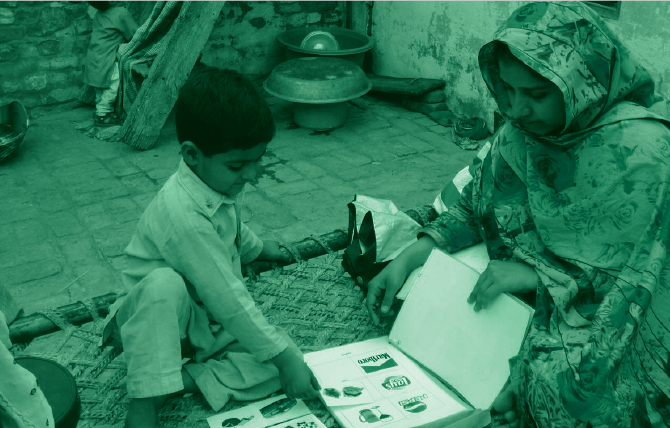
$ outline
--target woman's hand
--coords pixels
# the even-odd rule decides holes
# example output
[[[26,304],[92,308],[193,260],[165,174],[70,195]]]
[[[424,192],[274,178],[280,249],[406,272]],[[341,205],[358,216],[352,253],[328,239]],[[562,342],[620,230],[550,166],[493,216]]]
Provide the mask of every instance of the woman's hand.
[[[273,240],[263,240],[263,248],[261,252],[258,257],[258,259],[276,261],[292,262],[292,258],[288,251],[283,251],[280,247],[278,242]]]
[[[478,311],[487,307],[493,302],[498,295],[505,292],[512,293],[533,291],[536,289],[539,278],[533,267],[523,262],[506,261],[492,260],[485,271],[480,276],[472,292],[468,298],[468,303],[474,303],[474,310]]]
[[[304,399],[312,399],[318,397],[318,391],[321,389],[318,381],[309,367],[290,349],[288,348],[270,360],[276,365],[279,371],[279,375],[280,383],[284,392],[289,398]]]
[[[494,401],[492,405],[493,409],[499,413],[503,414],[509,424],[510,428],[519,428],[521,424],[517,416],[515,409],[515,405],[516,397],[511,386],[508,384],[507,388],[502,391]]]
[[[380,317],[389,316],[393,315],[389,310],[393,302],[395,296],[402,286],[410,272],[401,259],[397,259],[392,261],[375,277],[367,284],[368,290],[366,301],[366,305],[369,313],[375,325],[379,325]],[[380,313],[376,313],[379,306],[378,300],[382,298]]]
[[[380,316],[388,316],[393,315],[388,312],[392,305],[395,296],[411,272],[416,268],[424,264],[431,252],[436,246],[435,241],[429,236],[422,236],[419,240],[403,251],[397,258],[392,261],[374,278],[367,284],[368,290],[366,304],[369,313],[375,325],[378,325]],[[377,313],[378,301],[382,297],[380,313]]]

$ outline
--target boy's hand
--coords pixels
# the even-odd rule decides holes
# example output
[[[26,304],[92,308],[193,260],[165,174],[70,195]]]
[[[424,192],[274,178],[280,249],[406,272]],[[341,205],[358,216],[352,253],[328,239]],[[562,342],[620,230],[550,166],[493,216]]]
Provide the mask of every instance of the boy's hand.
[[[286,251],[281,249],[278,242],[273,240],[263,240],[263,248],[258,258],[263,260],[282,261],[289,263],[293,261],[291,255]]]
[[[284,393],[290,398],[302,399],[304,400],[318,398],[318,392],[321,388],[316,378],[309,367],[303,361],[301,364],[285,369],[279,369],[280,380]]]
[[[304,399],[312,399],[318,397],[318,392],[321,388],[316,378],[309,367],[292,350],[288,348],[271,360],[278,367],[280,382],[284,392],[289,398]]]

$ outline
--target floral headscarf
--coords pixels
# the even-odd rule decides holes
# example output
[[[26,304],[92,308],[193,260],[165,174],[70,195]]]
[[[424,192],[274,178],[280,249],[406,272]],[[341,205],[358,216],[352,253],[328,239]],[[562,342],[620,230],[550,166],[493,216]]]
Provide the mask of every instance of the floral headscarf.
[[[541,2],[528,4],[517,10],[494,35],[494,41],[486,45],[480,50],[479,61],[483,77],[503,113],[508,109],[509,101],[499,79],[498,60],[492,53],[495,41],[507,44],[513,54],[529,67],[556,85],[563,94],[566,111],[566,124],[560,136],[551,142],[558,143],[571,140],[566,135],[589,128],[610,108],[621,101],[631,101],[650,108],[654,101],[654,83],[650,75],[635,59],[631,51],[625,47],[604,23],[601,18],[588,7],[578,2],[551,3]]]

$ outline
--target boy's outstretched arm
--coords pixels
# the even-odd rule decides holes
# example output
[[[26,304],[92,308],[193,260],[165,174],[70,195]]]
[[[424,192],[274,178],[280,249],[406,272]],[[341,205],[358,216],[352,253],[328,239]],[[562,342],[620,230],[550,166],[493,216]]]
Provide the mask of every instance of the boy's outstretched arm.
[[[304,399],[312,399],[317,397],[320,386],[317,379],[304,361],[289,348],[287,348],[276,356],[269,360],[279,369],[280,382],[284,392],[289,398]]]

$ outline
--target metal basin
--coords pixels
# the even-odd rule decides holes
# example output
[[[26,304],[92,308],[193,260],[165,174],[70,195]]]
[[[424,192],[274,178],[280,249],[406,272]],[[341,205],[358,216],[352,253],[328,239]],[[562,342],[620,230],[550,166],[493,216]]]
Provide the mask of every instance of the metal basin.
[[[264,87],[268,93],[282,99],[295,102],[313,104],[337,103],[360,97],[365,94],[371,89],[372,85],[360,68],[351,62],[343,59],[328,57],[304,57],[287,61],[278,65],[264,83]]]
[[[280,34],[277,38],[278,42],[285,47],[285,58],[289,60],[301,57],[312,56],[321,56],[336,57],[354,62],[361,68],[363,65],[365,53],[374,47],[374,40],[367,35],[351,30],[334,27],[309,27],[290,30]],[[301,45],[306,36],[315,31],[330,33],[336,40],[338,45],[338,49],[313,49],[309,46],[301,47]]]
[[[25,137],[29,126],[29,121],[27,112],[24,106],[19,101],[14,101],[0,106],[0,161],[8,158],[17,153],[21,144]]]

